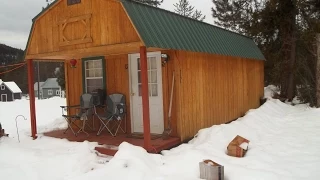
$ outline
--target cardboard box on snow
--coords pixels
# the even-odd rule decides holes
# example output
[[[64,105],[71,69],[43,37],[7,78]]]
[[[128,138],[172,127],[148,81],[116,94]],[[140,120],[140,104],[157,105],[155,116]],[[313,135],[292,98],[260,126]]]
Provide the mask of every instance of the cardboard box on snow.
[[[204,161],[199,163],[200,171],[200,179],[211,180],[224,180],[224,167],[219,164],[214,162],[215,161],[210,160],[206,160]]]
[[[238,135],[229,143],[229,144],[227,148],[229,157],[230,156],[239,157],[244,157],[248,149],[249,142],[250,141]]]

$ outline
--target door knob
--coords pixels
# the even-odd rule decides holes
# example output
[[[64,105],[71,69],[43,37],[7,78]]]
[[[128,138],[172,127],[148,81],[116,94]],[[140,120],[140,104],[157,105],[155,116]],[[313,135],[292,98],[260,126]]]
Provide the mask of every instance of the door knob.
[[[131,96],[134,96],[135,94],[136,93],[131,93]]]

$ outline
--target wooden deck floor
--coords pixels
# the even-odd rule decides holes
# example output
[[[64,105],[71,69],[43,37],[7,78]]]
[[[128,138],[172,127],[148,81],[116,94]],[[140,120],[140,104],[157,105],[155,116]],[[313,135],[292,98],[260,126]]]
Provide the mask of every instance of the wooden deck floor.
[[[96,132],[89,132],[89,136],[83,133],[78,134],[77,138],[76,136],[75,136],[69,131],[65,134],[64,135],[64,130],[55,130],[57,131],[53,131],[44,133],[45,136],[56,138],[65,139],[75,142],[84,142],[82,141],[97,142],[100,146],[95,149],[101,153],[109,155],[114,155],[117,151],[114,147],[115,147],[119,146],[122,142],[127,142],[134,145],[143,147],[144,142],[143,139],[128,137],[128,134],[119,134],[115,137],[112,136],[106,132],[100,133],[102,134],[98,136],[97,137]],[[166,139],[162,139],[161,137],[156,139],[151,140],[152,149],[149,153],[158,153],[162,151],[163,150],[169,149],[178,145],[181,144],[180,138],[176,137],[170,137]],[[113,148],[110,149],[110,147],[113,147]]]

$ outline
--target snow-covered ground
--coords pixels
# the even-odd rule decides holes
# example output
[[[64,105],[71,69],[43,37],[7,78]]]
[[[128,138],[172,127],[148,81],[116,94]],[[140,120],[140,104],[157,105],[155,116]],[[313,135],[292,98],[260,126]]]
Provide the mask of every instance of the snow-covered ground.
[[[258,109],[249,111],[246,116],[230,124],[215,126],[201,130],[191,142],[180,146],[169,151],[163,151],[162,155],[148,154],[144,149],[125,143],[120,145],[118,153],[108,162],[103,165],[104,159],[97,156],[93,150],[96,144],[87,142],[79,143],[73,143],[63,140],[50,138],[40,135],[37,140],[31,140],[30,135],[29,108],[27,99],[8,103],[0,103],[0,121],[11,137],[0,139],[0,179],[29,180],[97,180],[116,179],[147,180],[151,179],[162,180],[180,179],[187,180],[199,179],[199,162],[209,158],[225,167],[225,180],[255,180],[318,179],[320,175],[319,169],[320,165],[320,109],[309,108],[305,105],[291,106],[276,100],[270,99]],[[51,129],[67,127],[61,116],[61,110],[59,106],[65,104],[65,99],[54,98],[46,100],[40,100],[36,102],[39,129],[40,133]],[[237,134],[250,140],[248,152],[244,158],[237,158],[226,155],[226,148],[228,144]],[[17,137],[15,117],[20,114],[26,116],[29,121],[18,119],[20,139],[20,144]],[[269,87],[264,90],[268,91],[273,87]]]

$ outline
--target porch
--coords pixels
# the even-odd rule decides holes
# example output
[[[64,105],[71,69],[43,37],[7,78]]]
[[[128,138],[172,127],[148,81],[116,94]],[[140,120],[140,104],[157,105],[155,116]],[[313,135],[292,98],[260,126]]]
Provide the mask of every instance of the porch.
[[[108,145],[118,145],[124,140],[143,147],[151,153],[155,146],[158,151],[168,146],[157,142],[153,144],[152,133],[161,134],[168,125],[169,93],[171,77],[173,70],[173,64],[163,66],[162,53],[168,49],[148,45],[141,37],[120,1],[85,1],[76,5],[70,6],[61,1],[57,1],[34,18],[26,50],[25,58],[28,65],[28,76],[29,92],[34,92],[34,84],[33,61],[59,61],[64,62],[65,82],[67,106],[79,105],[81,94],[88,94],[97,89],[102,89],[106,96],[117,93],[125,96],[127,124],[125,125],[128,133],[135,132],[143,133],[142,139],[128,140],[125,135],[120,135],[115,138],[100,136],[96,136],[96,132],[89,135],[88,140]],[[37,122],[34,93],[30,93],[30,114],[32,137],[37,139]],[[82,141],[88,139],[81,136],[75,137],[71,134],[56,133],[53,137],[66,138],[72,141]],[[171,126],[173,136],[178,136],[174,114]],[[74,110],[69,109],[67,115],[75,115]],[[155,57],[149,57],[148,53],[158,52]],[[102,141],[90,138],[105,139]],[[99,10],[102,6],[104,11]]]
[[[64,130],[57,130],[44,133],[45,136],[50,137],[62,139],[66,139],[72,142],[82,142],[87,141],[92,142],[96,142],[100,145],[94,148],[100,153],[111,156],[114,156],[117,151],[118,146],[123,142],[127,142],[136,146],[144,147],[144,140],[140,134],[129,134],[119,133],[115,138],[106,132],[104,132],[98,136],[93,131],[89,132],[89,136],[83,133],[78,134],[78,137],[74,136],[71,132],[64,133],[63,134]],[[171,137],[163,138],[159,135],[151,135],[151,140],[150,142],[151,146],[148,152],[153,153],[159,153],[163,150],[166,150],[175,147],[181,143],[180,138],[176,137]]]

